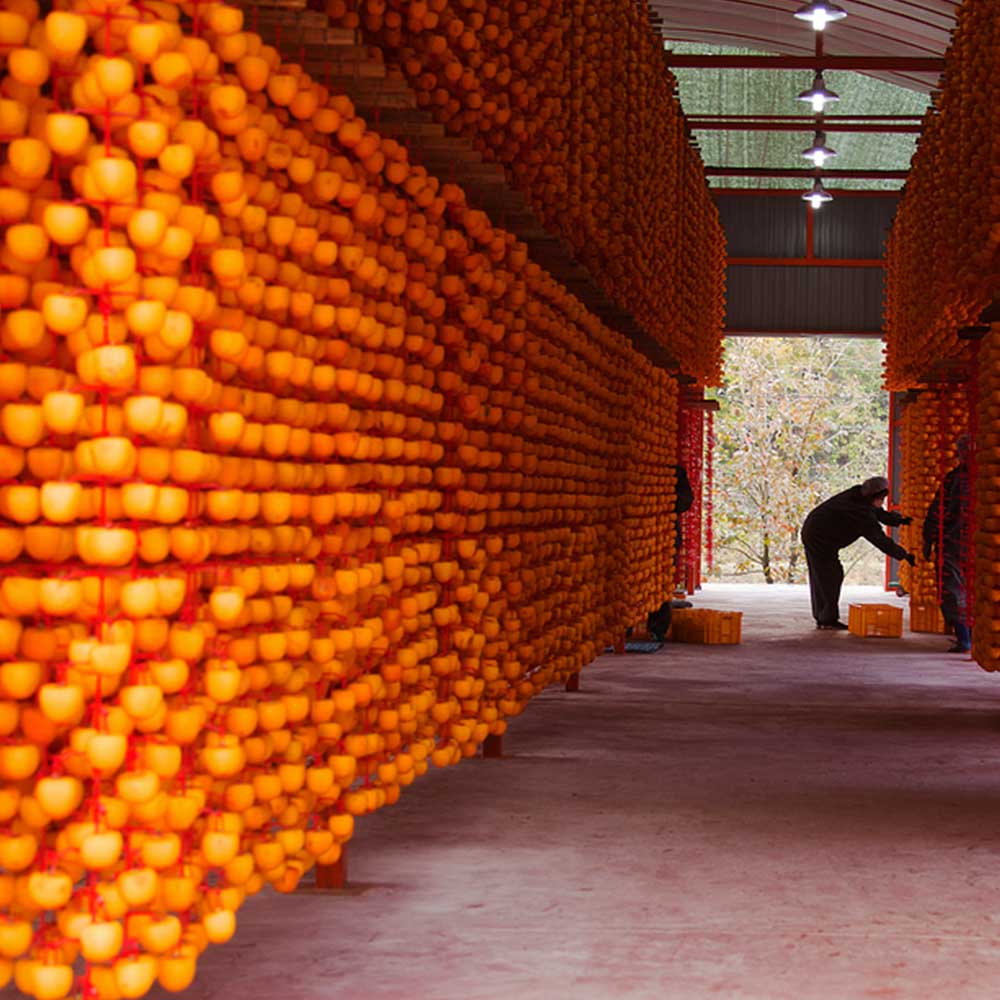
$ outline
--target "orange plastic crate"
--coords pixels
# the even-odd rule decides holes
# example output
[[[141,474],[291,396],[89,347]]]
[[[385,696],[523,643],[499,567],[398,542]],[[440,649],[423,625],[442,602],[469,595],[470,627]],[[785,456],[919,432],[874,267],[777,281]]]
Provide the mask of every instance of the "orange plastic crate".
[[[916,604],[910,604],[910,631],[915,632],[941,634],[946,634],[947,630],[940,608],[936,605]]]
[[[740,644],[741,638],[742,612],[711,611],[712,616],[709,620],[708,635],[706,642],[712,644]]]
[[[705,633],[706,619],[704,609],[673,609],[670,636],[674,642],[701,643],[705,642]]]
[[[903,615],[902,608],[885,604],[850,604],[848,624],[851,633],[860,637],[902,637]]]
[[[737,644],[741,642],[741,632],[742,612],[729,612],[711,609],[674,609],[670,636],[673,641],[702,644]]]

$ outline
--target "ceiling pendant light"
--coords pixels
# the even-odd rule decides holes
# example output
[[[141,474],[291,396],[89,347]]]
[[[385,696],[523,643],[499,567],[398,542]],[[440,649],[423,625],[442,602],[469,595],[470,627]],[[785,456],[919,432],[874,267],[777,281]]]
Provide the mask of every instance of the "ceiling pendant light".
[[[818,210],[823,205],[833,200],[833,196],[824,188],[821,179],[817,176],[811,190],[803,193],[802,198],[809,203],[814,210]]]
[[[816,167],[821,168],[826,161],[838,155],[835,150],[825,145],[825,134],[821,131],[816,131],[812,146],[802,152],[802,157],[812,161]]]
[[[810,102],[813,110],[816,114],[821,114],[827,104],[837,102],[840,98],[836,93],[826,88],[822,71],[817,71],[811,87],[797,95],[799,100]]]
[[[813,0],[813,2],[803,6],[794,13],[794,17],[811,23],[814,30],[819,31],[824,30],[826,24],[843,19],[848,13],[831,0]]]

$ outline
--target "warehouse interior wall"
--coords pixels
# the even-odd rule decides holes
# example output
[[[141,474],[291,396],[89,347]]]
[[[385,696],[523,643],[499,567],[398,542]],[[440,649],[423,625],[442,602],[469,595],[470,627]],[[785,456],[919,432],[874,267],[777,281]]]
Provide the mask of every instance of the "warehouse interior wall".
[[[716,190],[714,195],[726,235],[728,259],[726,331],[731,334],[799,333],[816,335],[844,333],[882,337],[885,244],[898,201],[897,193],[836,191],[836,204],[816,211],[790,191],[747,189],[740,191]]]

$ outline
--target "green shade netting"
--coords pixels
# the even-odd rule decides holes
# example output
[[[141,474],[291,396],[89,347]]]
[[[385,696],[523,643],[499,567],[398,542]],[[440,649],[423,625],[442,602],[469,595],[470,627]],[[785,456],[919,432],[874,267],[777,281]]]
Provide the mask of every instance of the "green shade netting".
[[[722,114],[811,115],[809,106],[795,97],[812,83],[812,70],[676,69],[680,100],[688,118]],[[799,154],[812,143],[813,132],[695,130],[705,166],[805,168],[812,166]],[[831,115],[923,115],[930,96],[854,72],[832,71],[823,73],[826,85],[842,98],[828,110]],[[826,144],[839,154],[827,164],[830,169],[907,170],[915,148],[917,134],[828,132]],[[711,177],[712,187],[785,188],[796,186],[797,180],[786,178]],[[761,55],[760,51],[667,40],[664,46],[679,54]],[[831,179],[827,185],[834,188],[899,189],[901,180]]]

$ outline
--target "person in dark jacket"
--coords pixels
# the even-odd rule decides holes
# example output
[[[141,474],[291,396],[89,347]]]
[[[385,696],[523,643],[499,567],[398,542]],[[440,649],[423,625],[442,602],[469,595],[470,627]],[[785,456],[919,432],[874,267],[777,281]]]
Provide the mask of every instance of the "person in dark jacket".
[[[675,490],[675,513],[679,515],[687,512],[693,505],[695,497],[691,483],[685,467],[679,463],[675,468],[676,483]]]
[[[968,460],[969,440],[964,435],[957,443],[959,464],[946,475],[929,508],[923,524],[923,552],[925,559],[930,559],[936,549],[941,611],[946,625],[954,631],[955,641],[948,651],[956,653],[968,652],[971,648],[971,636],[967,613],[967,601],[963,567],[965,553],[963,548],[969,543],[968,530],[970,491]]]
[[[682,540],[681,515],[689,510],[693,505],[695,497],[691,483],[684,466],[679,464],[675,468],[676,481],[675,492],[675,558],[679,561],[681,554]],[[654,639],[660,642],[664,642],[672,622],[672,600],[667,600],[656,610],[647,614],[647,630]]]
[[[883,510],[882,505],[888,496],[889,482],[883,477],[871,477],[861,484],[853,486],[815,507],[806,518],[801,533],[807,560],[813,615],[818,629],[848,629],[839,618],[839,600],[845,572],[839,558],[839,550],[863,537],[889,556],[915,564],[915,557],[888,537],[880,525],[897,526],[911,523],[912,519],[897,512]]]

